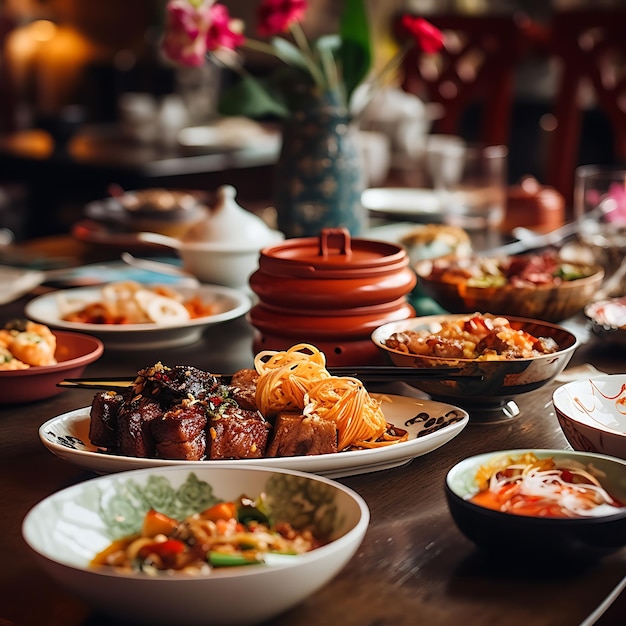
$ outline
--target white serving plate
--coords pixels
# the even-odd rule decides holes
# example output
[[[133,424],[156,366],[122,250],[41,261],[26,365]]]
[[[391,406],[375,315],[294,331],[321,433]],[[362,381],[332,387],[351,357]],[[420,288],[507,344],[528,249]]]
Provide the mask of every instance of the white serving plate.
[[[364,208],[371,212],[397,216],[415,221],[425,221],[431,223],[438,223],[442,221],[441,203],[439,198],[433,190],[417,188],[382,188],[368,188],[362,193],[361,201]]]
[[[257,465],[309,472],[334,478],[371,472],[401,466],[444,445],[459,434],[468,423],[469,415],[465,410],[452,405],[425,399],[397,395],[371,394],[382,400],[383,413],[389,422],[409,432],[409,439],[404,442],[378,448],[319,455],[224,461],[228,464],[239,465]],[[83,407],[48,420],[39,429],[40,439],[49,450],[59,457],[84,468],[99,473],[108,473],[148,467],[184,464],[205,466],[213,461],[185,461],[120,456],[103,451],[89,442],[90,407]],[[439,419],[438,427],[425,426]],[[426,414],[425,418],[412,420],[419,414]]]
[[[186,321],[182,323],[165,326],[154,324],[127,324],[123,325],[75,323],[62,320],[60,316],[59,296],[67,299],[84,301],[85,304],[102,300],[101,288],[95,287],[60,290],[37,297],[27,303],[25,307],[25,314],[28,318],[55,328],[85,333],[95,336],[103,341],[107,349],[120,350],[155,349],[186,345],[198,341],[207,327],[235,319],[244,315],[249,311],[251,304],[249,296],[242,292],[231,288],[213,285],[201,285],[197,288],[178,286],[168,286],[188,298],[198,294],[205,303],[214,303],[217,309],[215,314]]]

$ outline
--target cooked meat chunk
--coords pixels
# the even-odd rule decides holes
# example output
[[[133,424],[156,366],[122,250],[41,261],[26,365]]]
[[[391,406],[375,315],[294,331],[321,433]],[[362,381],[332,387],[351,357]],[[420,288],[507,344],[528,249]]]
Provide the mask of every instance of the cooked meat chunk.
[[[256,399],[256,386],[259,375],[255,369],[242,369],[234,373],[230,384],[232,397],[236,400],[237,404],[241,407],[248,410],[257,410]]]
[[[204,457],[206,450],[206,427],[207,423],[206,408],[202,402],[190,402],[185,400],[179,405],[165,412],[162,417],[151,421],[150,426],[155,442],[156,453],[159,457],[167,459],[194,460],[200,460]]]
[[[535,349],[543,353],[548,354],[556,352],[559,348],[557,342],[553,338],[549,337],[539,337],[535,345]]]
[[[104,391],[95,395],[92,400],[90,414],[89,438],[92,444],[99,447],[108,448],[114,448],[116,444],[116,435],[118,415],[125,401],[125,396],[115,391]]]
[[[163,410],[157,401],[140,395],[134,398],[123,406],[118,415],[117,428],[116,447],[120,454],[144,458],[154,457],[155,452],[155,442],[151,431],[150,422],[162,418]]]
[[[335,423],[330,420],[326,420],[313,416],[304,417],[302,414],[284,412],[278,414],[274,428],[274,434],[267,450],[266,456],[275,457],[327,454],[337,452],[337,431]]]
[[[207,457],[211,459],[233,459],[262,458],[265,454],[269,432],[271,426],[258,411],[251,411],[242,409],[234,405],[227,405],[219,415],[209,418],[207,444],[208,452]]]
[[[196,399],[203,399],[217,387],[218,379],[210,373],[191,366],[180,365],[171,367],[165,366],[159,362],[153,366],[140,370],[135,383],[135,393],[140,393],[154,397],[158,397],[162,403],[173,402],[190,396]]]

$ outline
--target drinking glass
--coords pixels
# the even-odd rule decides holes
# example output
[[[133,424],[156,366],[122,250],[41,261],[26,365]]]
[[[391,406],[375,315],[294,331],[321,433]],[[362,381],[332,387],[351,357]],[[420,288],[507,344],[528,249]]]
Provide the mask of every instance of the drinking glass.
[[[426,168],[431,178],[434,191],[439,195],[443,219],[446,223],[460,227],[472,233],[498,233],[503,221],[506,205],[507,171],[508,149],[501,145],[485,145],[467,144],[457,137],[432,135],[429,139],[426,148]]]
[[[591,249],[597,262],[604,266],[607,276],[611,275],[621,264],[626,252],[626,169],[595,165],[588,165],[577,168],[575,175],[574,195],[573,202],[574,216],[578,223],[580,241]]]

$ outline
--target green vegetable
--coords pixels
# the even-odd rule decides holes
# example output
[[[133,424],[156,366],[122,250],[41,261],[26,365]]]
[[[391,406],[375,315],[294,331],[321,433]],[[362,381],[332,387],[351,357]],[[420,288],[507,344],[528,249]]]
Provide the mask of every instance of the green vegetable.
[[[236,566],[251,565],[263,563],[263,560],[258,558],[248,557],[241,554],[232,554],[215,551],[209,551],[207,554],[207,561],[214,567],[229,567]]]

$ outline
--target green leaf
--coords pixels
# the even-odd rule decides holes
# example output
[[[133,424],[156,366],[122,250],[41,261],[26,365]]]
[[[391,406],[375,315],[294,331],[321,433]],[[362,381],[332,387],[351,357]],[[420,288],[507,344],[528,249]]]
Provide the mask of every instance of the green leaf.
[[[353,91],[363,80],[370,70],[372,62],[372,54],[368,16],[364,0],[346,0],[340,26],[341,46],[339,52],[339,58],[342,70],[347,95],[348,99]]]
[[[260,118],[268,116],[276,116],[284,118],[290,114],[282,99],[277,94],[273,94],[264,86],[263,82],[248,75],[244,75],[239,82],[225,90],[218,105],[218,112],[223,115],[232,116],[240,115],[252,118]]]
[[[299,48],[283,38],[275,37],[271,39],[271,44],[275,51],[277,57],[286,64],[295,67],[307,69],[307,64],[302,53]]]
[[[335,54],[339,51],[341,44],[341,40],[338,34],[330,34],[328,35],[324,35],[318,38],[315,44],[316,47],[321,50],[321,49],[328,50]]]

